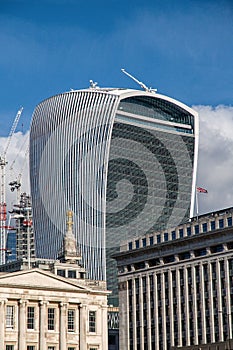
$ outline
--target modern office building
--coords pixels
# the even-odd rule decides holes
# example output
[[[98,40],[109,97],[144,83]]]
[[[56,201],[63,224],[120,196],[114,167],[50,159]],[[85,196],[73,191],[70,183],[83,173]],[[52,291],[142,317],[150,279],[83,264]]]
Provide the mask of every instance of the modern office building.
[[[110,256],[119,249],[120,241],[164,228],[174,227],[193,215],[198,143],[198,114],[185,105],[173,99],[151,91],[142,91],[117,88],[99,88],[93,84],[89,89],[72,91],[48,98],[37,106],[33,114],[30,137],[30,175],[36,251],[37,257],[54,258],[61,244],[64,227],[63,218],[68,207],[74,212],[74,227],[83,258],[84,266],[87,270],[90,278],[108,280],[108,289],[113,290],[111,304],[117,305],[116,263]]]
[[[121,247],[121,252],[116,255],[118,268],[120,323],[120,350],[167,350],[171,349],[192,350],[220,350],[233,348],[233,222],[233,208],[224,210],[203,215],[175,228],[149,234],[124,242]]]

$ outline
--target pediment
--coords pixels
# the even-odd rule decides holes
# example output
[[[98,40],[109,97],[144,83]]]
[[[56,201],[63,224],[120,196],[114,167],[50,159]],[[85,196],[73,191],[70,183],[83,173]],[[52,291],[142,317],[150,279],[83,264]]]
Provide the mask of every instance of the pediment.
[[[15,272],[11,273],[0,275],[0,286],[18,287],[25,288],[31,288],[47,290],[56,290],[79,291],[83,291],[88,288],[83,287],[85,286],[79,286],[77,282],[72,283],[71,281],[59,276],[57,276],[49,272],[46,272],[39,269],[31,269],[33,270]]]

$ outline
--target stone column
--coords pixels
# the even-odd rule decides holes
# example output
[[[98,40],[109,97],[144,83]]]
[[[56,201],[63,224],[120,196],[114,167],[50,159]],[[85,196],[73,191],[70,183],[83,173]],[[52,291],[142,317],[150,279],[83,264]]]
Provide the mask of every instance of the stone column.
[[[4,349],[4,345],[5,331],[5,304],[7,300],[0,300],[0,316],[1,314],[0,321],[0,349]]]
[[[166,342],[167,337],[166,320],[166,308],[165,291],[165,275],[163,271],[161,274],[161,298],[162,298],[161,302],[161,306],[162,312],[161,311],[162,317],[162,330],[163,346],[163,350],[166,350],[167,348],[167,340]]]
[[[144,350],[144,335],[143,318],[143,289],[142,282],[142,278],[140,275],[139,280],[139,313],[139,318],[140,332],[141,346],[141,350]]]
[[[228,333],[228,339],[232,339],[232,322],[231,305],[231,293],[230,295],[231,288],[229,274],[229,263],[227,257],[224,262],[225,266],[226,276],[226,295],[227,313]]]
[[[191,270],[192,280],[192,285],[193,303],[193,316],[194,334],[194,345],[198,345],[198,331],[197,314],[197,296],[196,279],[196,275],[195,266],[192,266]]]
[[[101,318],[100,323],[102,321],[101,329],[102,339],[102,349],[104,350],[108,350],[108,319],[107,312],[108,306],[106,305],[102,305],[101,310]],[[97,321],[98,323],[98,320]]]
[[[20,299],[22,300],[19,300],[19,345],[18,350],[25,350],[26,346],[26,310],[27,312],[26,308],[27,302],[28,301]]]
[[[158,319],[158,311],[157,313],[158,307],[158,298],[157,275],[155,274],[153,275],[154,281],[154,310],[155,328],[155,348],[158,349],[159,349],[159,336]]]
[[[67,314],[67,303],[60,303],[60,327],[59,331],[60,337],[60,348],[58,349],[62,350],[66,349],[66,336],[67,326],[66,322]]]
[[[203,266],[201,263],[200,268],[200,274],[201,292],[201,304],[202,328],[202,342],[205,344],[207,342],[206,331],[206,313],[205,296],[205,282]]]
[[[222,301],[221,280],[220,262],[216,260],[216,267],[217,285],[217,293],[218,311],[218,318],[219,336],[219,341],[223,341],[224,340],[223,333],[223,316]]]
[[[176,276],[177,296],[176,294],[177,302],[177,313],[178,331],[178,346],[182,346],[182,327],[181,310],[181,296],[180,279],[180,272],[178,268],[176,271]]]
[[[39,329],[39,350],[46,350],[45,332],[46,322],[46,305],[49,303],[46,301],[41,301],[39,302],[40,310]]]
[[[146,277],[146,287],[147,293],[146,297],[147,311],[147,328],[148,346],[148,350],[151,350],[151,309],[150,292],[150,278],[148,274]]]
[[[87,306],[83,304],[80,304],[79,315],[80,313],[79,322],[79,349],[81,350],[86,348],[86,343],[87,325]]]
[[[190,326],[189,311],[190,313],[189,306],[189,292],[188,273],[187,266],[185,266],[184,271],[184,295],[181,296],[181,299],[183,296],[184,300],[185,301],[181,301],[185,303],[185,319],[186,327],[185,325],[186,339],[186,345],[189,346],[190,346]]]
[[[129,286],[129,282],[125,281],[119,284],[119,302],[121,306],[119,310],[119,333],[120,349],[128,349],[129,347]]]
[[[175,345],[174,340],[174,320],[173,303],[174,303],[173,300],[175,296],[173,294],[173,287],[172,272],[170,269],[168,272],[169,294],[169,313],[168,315],[170,319],[170,345],[173,346]]]
[[[209,261],[208,263],[208,275],[209,281],[208,285],[209,301],[210,319],[211,338],[211,342],[214,343],[215,341],[215,333],[214,326],[215,326],[214,322],[214,318],[213,301],[213,289],[212,272],[212,265]]]
[[[132,310],[133,316],[132,314],[133,330],[133,349],[136,349],[137,347],[137,336],[136,331],[137,333],[136,315],[136,298],[135,283],[135,279],[136,278],[132,279]]]

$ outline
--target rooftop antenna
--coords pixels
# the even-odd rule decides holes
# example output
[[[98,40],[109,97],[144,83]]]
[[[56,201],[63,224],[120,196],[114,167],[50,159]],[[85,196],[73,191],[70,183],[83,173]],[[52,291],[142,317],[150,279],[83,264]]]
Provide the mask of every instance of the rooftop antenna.
[[[124,69],[121,69],[121,71],[133,80],[138,84],[139,84],[141,88],[145,90],[147,92],[157,92],[157,89],[152,89],[150,86],[150,88],[146,86],[143,82],[141,82],[129,73]]]
[[[94,89],[98,88],[98,83],[93,81],[93,80],[88,81],[90,82],[90,88]]]

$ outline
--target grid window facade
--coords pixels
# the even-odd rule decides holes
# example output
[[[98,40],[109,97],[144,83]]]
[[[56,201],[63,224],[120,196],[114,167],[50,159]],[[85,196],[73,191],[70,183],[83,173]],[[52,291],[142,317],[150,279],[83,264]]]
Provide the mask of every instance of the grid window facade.
[[[27,308],[27,329],[35,329],[35,307],[30,307],[32,306],[28,307]],[[30,348],[29,350],[31,350]]]
[[[13,305],[7,305],[6,310],[6,327],[9,328],[14,328],[14,325],[15,309]]]
[[[55,330],[55,309],[53,308],[48,308],[48,330]]]
[[[127,233],[126,239],[146,233],[149,234],[165,228],[170,221],[176,225],[189,215],[192,185],[195,143],[194,121],[198,119],[196,113],[175,101],[171,102],[166,97],[148,96],[129,95],[123,90],[118,94],[100,91],[78,91],[59,95],[44,101],[35,109],[31,126],[30,149],[30,172],[32,192],[32,200],[35,219],[34,221],[37,256],[41,257],[54,258],[58,250],[62,233],[65,229],[60,210],[54,211],[52,203],[54,185],[51,181],[50,167],[56,170],[56,188],[61,191],[68,190],[65,196],[69,195],[74,212],[82,209],[80,215],[75,217],[77,227],[84,227],[81,231],[82,251],[84,259],[84,265],[91,279],[107,280],[109,288],[113,292],[109,299],[113,305],[117,305],[117,271],[115,261],[109,257],[118,251],[123,232]],[[67,140],[68,153],[62,170],[57,168],[64,145],[60,141]],[[80,173],[80,161],[84,156],[88,160]],[[40,168],[43,168],[40,186],[38,186],[37,175]],[[97,190],[104,195],[100,202]],[[42,220],[46,212],[49,220]],[[89,183],[96,184],[90,191]],[[59,203],[58,208],[64,208],[64,203]],[[95,237],[90,247],[90,237]],[[46,159],[52,159],[48,167]],[[86,157],[91,148],[90,156]],[[56,221],[56,228],[52,223]],[[90,203],[85,202],[87,197]],[[184,168],[186,176],[183,176]]]
[[[75,330],[75,310],[71,309],[69,309],[67,315],[68,320],[67,318],[68,330],[70,332],[74,332]]]
[[[96,332],[96,311],[89,311],[89,332]]]

